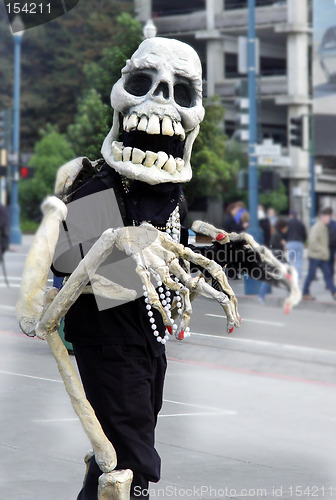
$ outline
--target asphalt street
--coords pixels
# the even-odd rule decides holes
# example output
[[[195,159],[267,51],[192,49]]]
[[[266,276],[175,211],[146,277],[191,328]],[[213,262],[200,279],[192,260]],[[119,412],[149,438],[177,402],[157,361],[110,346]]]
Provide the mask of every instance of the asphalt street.
[[[227,498],[336,498],[336,446],[335,437],[336,415],[336,368],[335,313],[311,307],[294,311],[286,317],[280,307],[261,306],[254,297],[241,301],[240,312],[244,323],[230,336],[226,335],[224,314],[219,306],[206,299],[197,299],[193,304],[192,337],[181,343],[171,340],[167,347],[169,363],[165,389],[165,400],[158,424],[156,446],[162,458],[162,479],[158,485],[151,485],[151,498],[190,498],[194,499]],[[22,246],[7,254],[6,264],[11,286],[7,288],[0,271],[0,425],[1,433],[0,498],[8,500],[75,500],[84,474],[83,457],[91,447],[72,408],[53,359],[45,342],[22,335],[16,323],[14,309],[27,247]]]

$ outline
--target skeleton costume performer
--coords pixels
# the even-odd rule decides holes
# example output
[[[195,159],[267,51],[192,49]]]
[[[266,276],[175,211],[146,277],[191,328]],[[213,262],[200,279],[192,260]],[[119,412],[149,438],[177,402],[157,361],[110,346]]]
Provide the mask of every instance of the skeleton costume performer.
[[[192,176],[190,161],[192,146],[203,118],[201,64],[195,51],[189,46],[176,40],[156,38],[143,41],[122,71],[122,76],[112,89],[111,102],[114,112],[113,127],[103,143],[101,161],[92,163],[87,159],[80,158],[65,165],[59,170],[56,182],[56,195],[68,203],[66,207],[58,198],[52,198],[44,203],[45,217],[37,234],[34,253],[39,247],[48,248],[55,275],[66,277],[64,286],[47,310],[41,278],[47,279],[47,258],[33,276],[34,259],[28,256],[17,312],[20,327],[28,334],[47,339],[65,309],[66,339],[72,343],[87,399],[91,404],[105,434],[116,450],[117,464],[100,452],[95,438],[91,439],[100,453],[91,458],[86,479],[77,500],[123,499],[127,496],[101,496],[97,489],[102,471],[130,469],[134,472],[130,498],[147,498],[145,492],[149,481],[158,482],[160,475],[160,459],[154,447],[154,432],[158,413],[161,407],[164,377],[166,368],[165,345],[172,334],[181,341],[188,334],[191,311],[190,291],[217,300],[227,316],[227,329],[229,333],[240,323],[236,299],[222,269],[222,265],[241,266],[249,273],[256,267],[261,271],[259,277],[276,279],[290,290],[287,308],[298,302],[300,295],[295,282],[285,266],[277,261],[267,249],[262,248],[248,235],[227,234],[206,223],[196,221],[193,228],[214,238],[214,244],[197,253],[187,246],[188,233],[187,212],[182,187]],[[73,404],[83,423],[87,421],[86,411]],[[211,286],[205,277],[215,279],[216,286]],[[56,352],[57,363],[62,365]]]
[[[201,68],[197,54],[188,46],[180,42],[157,38],[144,41],[123,70],[122,77],[112,90],[111,102],[115,112],[113,128],[103,144],[102,152],[105,160],[98,175],[80,184],[71,197],[68,218],[71,218],[71,206],[76,210],[76,201],[103,191],[102,196],[96,196],[90,218],[99,235],[109,227],[140,225],[145,220],[156,227],[169,231],[169,220],[175,210],[183,220],[177,229],[180,242],[186,245],[188,237],[187,216],[181,183],[191,179],[190,155],[192,143],[185,147],[185,135],[192,131],[189,143],[193,141],[204,114],[201,97]],[[66,339],[72,344],[87,397],[93,407],[105,433],[116,449],[119,469],[130,468],[133,472],[132,492],[136,486],[147,489],[149,481],[158,482],[160,475],[160,459],[154,447],[154,429],[161,404],[166,361],[164,345],[166,330],[159,312],[154,309],[147,311],[144,297],[116,306],[100,310],[94,294],[82,294],[65,316]],[[79,246],[59,256],[56,248],[53,270],[56,275],[70,274],[89,247],[83,240]],[[94,500],[97,496],[98,478],[102,472],[92,458],[84,487],[77,499]],[[105,226],[99,226],[102,215],[108,211],[106,195],[111,197],[111,189],[115,194],[122,220],[113,220],[113,213],[107,214]],[[68,223],[61,231],[60,240],[74,237]],[[78,239],[78,228],[88,223],[76,213],[76,238]],[[116,136],[117,120],[123,118],[123,133]]]

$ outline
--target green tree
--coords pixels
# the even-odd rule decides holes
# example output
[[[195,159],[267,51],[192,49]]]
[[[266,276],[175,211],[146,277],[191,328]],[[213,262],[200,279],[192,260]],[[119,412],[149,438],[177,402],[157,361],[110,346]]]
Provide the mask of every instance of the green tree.
[[[38,138],[38,131],[48,123],[58,124],[60,132],[65,133],[68,125],[74,121],[78,96],[93,85],[84,77],[84,66],[92,61],[98,61],[102,58],[103,49],[110,46],[115,35],[119,29],[115,19],[120,13],[133,11],[134,2],[130,0],[86,0],[78,3],[75,8],[60,18],[26,31],[22,40],[21,131],[21,150],[31,150]],[[0,110],[12,105],[13,81],[13,40],[3,2],[0,2],[0,81]],[[109,81],[106,92],[112,87]]]
[[[110,44],[104,48],[101,59],[96,62],[91,62],[85,65],[84,71],[88,84],[95,89],[102,97],[105,104],[110,104],[110,93],[112,87],[121,76],[121,70],[125,65],[126,60],[130,58],[143,39],[142,28],[141,24],[128,13],[125,12],[116,17],[116,33],[111,39]]]
[[[112,86],[120,78],[121,70],[127,60],[134,52],[142,40],[142,28],[140,23],[134,19],[127,13],[123,13],[116,18],[116,34],[111,40],[109,46],[104,49],[102,58],[97,62],[88,63],[84,69],[87,83],[91,88],[84,91],[83,95],[77,100],[77,110],[73,124],[69,125],[67,132],[68,138],[78,156],[87,156],[92,159],[100,158],[102,143],[112,124],[112,109],[110,105],[110,94]]]
[[[100,149],[103,141],[108,132],[111,112],[111,108],[102,102],[101,97],[95,89],[89,89],[78,102],[77,112],[74,123],[68,127],[67,137],[73,148],[77,156],[86,156],[93,160],[101,157]]]
[[[266,209],[272,207],[279,213],[286,211],[288,211],[288,197],[285,184],[280,180],[278,189],[267,193],[259,193],[259,203],[263,205]]]
[[[45,130],[40,132],[41,139],[35,145],[34,153],[28,165],[34,167],[34,177],[30,179],[20,181],[19,186],[19,196],[22,218],[32,220],[39,221],[41,217],[40,205],[44,198],[54,192],[54,188],[56,173],[59,167],[68,161],[74,158],[75,154],[71,146],[65,136],[59,133],[56,127],[51,126],[47,126]]]
[[[235,185],[239,169],[243,168],[243,164],[246,160],[244,155],[237,145],[234,149],[230,147],[223,129],[224,109],[220,101],[219,97],[216,96],[204,102],[205,112],[205,117],[201,125],[199,134],[194,144],[191,162],[193,171],[193,177],[191,181],[185,188],[187,198],[190,204],[196,196],[203,196],[220,199],[232,190]]]

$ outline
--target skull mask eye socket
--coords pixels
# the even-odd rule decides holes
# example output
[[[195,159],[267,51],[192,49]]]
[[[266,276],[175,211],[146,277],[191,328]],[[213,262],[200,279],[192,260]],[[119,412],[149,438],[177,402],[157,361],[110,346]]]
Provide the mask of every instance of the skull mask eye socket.
[[[176,103],[180,106],[188,108],[195,106],[195,94],[192,83],[187,80],[177,82],[174,86],[174,99]]]
[[[142,73],[136,73],[129,76],[126,82],[124,87],[127,92],[135,96],[143,96],[148,93],[152,86],[152,78],[148,74]]]

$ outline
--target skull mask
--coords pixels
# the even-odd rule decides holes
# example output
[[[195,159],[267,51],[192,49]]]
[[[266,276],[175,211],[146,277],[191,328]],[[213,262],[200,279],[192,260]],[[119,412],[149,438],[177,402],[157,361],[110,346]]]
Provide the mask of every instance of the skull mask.
[[[121,174],[153,185],[168,182],[188,182],[192,176],[190,161],[192,147],[199,130],[199,125],[204,116],[204,109],[202,105],[202,87],[201,64],[197,53],[188,45],[180,41],[158,37],[144,40],[122,70],[122,76],[112,89],[111,96],[111,104],[114,110],[113,126],[102,146],[102,154],[107,163]],[[122,120],[122,134],[120,130],[120,116]]]

